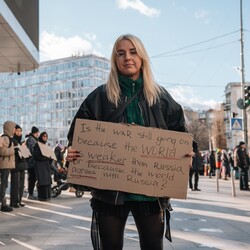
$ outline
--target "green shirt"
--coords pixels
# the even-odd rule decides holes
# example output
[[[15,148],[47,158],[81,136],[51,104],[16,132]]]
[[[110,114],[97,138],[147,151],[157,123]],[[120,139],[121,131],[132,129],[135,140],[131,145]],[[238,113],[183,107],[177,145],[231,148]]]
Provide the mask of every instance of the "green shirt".
[[[143,84],[143,78],[141,74],[137,80],[132,80],[131,78],[120,75],[119,76],[119,81],[122,93],[129,98],[131,97],[142,88]],[[129,124],[134,123],[138,125],[144,125],[143,117],[140,111],[139,104],[138,106],[139,99],[139,95],[132,100],[132,101],[126,108],[126,115],[127,121]],[[125,195],[125,201],[154,201],[158,199],[155,197],[151,197],[143,195],[127,193]]]

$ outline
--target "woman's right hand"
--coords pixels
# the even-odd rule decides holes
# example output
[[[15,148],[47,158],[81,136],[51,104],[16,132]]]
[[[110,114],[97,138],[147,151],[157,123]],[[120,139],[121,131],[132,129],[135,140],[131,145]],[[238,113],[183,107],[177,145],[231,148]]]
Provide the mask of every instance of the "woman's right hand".
[[[67,151],[66,149],[66,158],[65,156],[66,161],[72,162],[73,161],[80,157],[81,157],[80,152],[76,150],[71,147],[68,147]]]

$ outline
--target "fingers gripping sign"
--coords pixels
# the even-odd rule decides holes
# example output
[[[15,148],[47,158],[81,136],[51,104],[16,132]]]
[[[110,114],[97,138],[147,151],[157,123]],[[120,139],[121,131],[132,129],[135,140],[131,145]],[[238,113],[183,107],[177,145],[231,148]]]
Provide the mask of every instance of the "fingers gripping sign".
[[[71,162],[72,162],[76,160],[80,157],[82,156],[80,152],[76,150],[71,147],[69,147],[66,152],[66,161]]]

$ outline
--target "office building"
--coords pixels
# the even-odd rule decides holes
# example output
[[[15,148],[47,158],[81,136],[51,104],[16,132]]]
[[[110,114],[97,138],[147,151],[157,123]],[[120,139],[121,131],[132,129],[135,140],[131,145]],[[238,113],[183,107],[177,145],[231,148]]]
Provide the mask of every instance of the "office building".
[[[239,104],[242,94],[241,83],[237,82],[231,82],[226,85],[225,90],[225,102],[223,103],[225,116],[224,120],[226,128],[226,134],[227,146],[229,149],[233,149],[236,145],[238,145],[240,141],[244,141],[244,123],[242,119],[243,115],[242,113],[243,111]],[[247,115],[247,128],[249,132],[250,117],[249,116],[249,109],[248,107],[246,111]],[[245,85],[250,85],[250,83],[246,81]],[[248,142],[249,140],[249,135],[248,137]]]
[[[19,124],[23,129],[24,134],[29,133],[32,126],[37,126],[41,132],[46,131],[49,137],[49,142],[53,147],[58,139],[61,144],[66,145],[67,139],[67,134],[71,121],[81,104],[88,94],[94,90],[98,86],[106,82],[110,68],[110,63],[108,59],[92,55],[83,55],[85,56],[70,57],[41,63],[38,69],[34,71],[21,72],[20,75],[13,73],[4,73],[0,74],[0,127],[7,120],[12,120]]]

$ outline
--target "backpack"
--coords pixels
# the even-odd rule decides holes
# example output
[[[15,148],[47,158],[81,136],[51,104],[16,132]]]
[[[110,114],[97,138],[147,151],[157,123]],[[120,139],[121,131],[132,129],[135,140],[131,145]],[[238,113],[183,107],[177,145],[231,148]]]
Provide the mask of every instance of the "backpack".
[[[12,144],[12,139],[11,139],[9,135],[8,137],[8,135],[3,133],[2,135],[1,133],[1,137],[4,137],[5,136],[9,138],[9,143],[8,148],[10,148]]]

